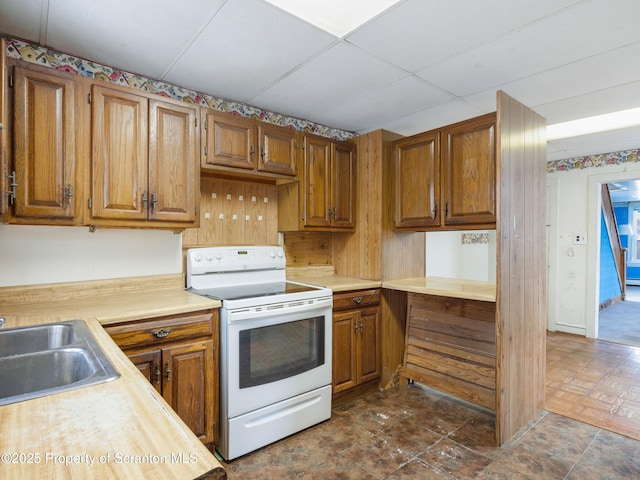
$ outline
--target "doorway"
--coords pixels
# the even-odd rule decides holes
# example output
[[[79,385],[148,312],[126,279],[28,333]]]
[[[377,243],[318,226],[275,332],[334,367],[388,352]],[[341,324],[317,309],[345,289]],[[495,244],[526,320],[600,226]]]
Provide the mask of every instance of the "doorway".
[[[640,179],[630,179],[611,182],[607,182],[614,210],[622,248],[627,248],[627,262],[625,270],[629,279],[626,283],[626,292],[623,299],[616,301],[598,312],[596,338],[626,345],[640,347],[640,286],[636,285],[640,265],[636,266],[639,262],[633,259],[640,259],[640,252],[636,251],[640,237],[638,229],[640,222]],[[602,265],[598,259],[600,284],[615,281],[612,277],[605,280]],[[600,243],[608,240],[601,236]]]

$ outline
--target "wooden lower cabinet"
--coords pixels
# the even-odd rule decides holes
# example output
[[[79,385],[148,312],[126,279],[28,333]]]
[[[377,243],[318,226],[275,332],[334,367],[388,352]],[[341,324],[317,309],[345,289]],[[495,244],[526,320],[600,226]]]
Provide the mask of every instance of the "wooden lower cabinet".
[[[490,302],[456,298],[409,293],[407,303],[407,321],[404,364],[400,371],[400,376],[451,394],[473,403],[494,410],[496,406],[496,359],[495,302]]]
[[[217,312],[206,311],[182,315],[130,322],[104,327],[107,331],[142,373],[193,432],[206,444],[214,444],[217,437],[218,399],[218,377],[217,356],[218,328]]]
[[[333,334],[333,396],[366,384],[374,384],[380,378],[381,372],[380,303],[380,290],[372,290],[347,292],[334,295]]]

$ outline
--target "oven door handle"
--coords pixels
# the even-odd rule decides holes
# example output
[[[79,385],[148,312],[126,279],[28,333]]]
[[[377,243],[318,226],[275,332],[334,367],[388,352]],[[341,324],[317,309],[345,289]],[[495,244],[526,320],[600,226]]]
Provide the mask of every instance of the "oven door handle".
[[[228,311],[227,319],[229,323],[233,323],[241,321],[254,320],[258,320],[303,312],[306,313],[333,307],[332,297],[316,299],[312,304],[307,301],[293,302],[283,305],[279,304],[270,306],[254,307],[243,309],[232,310]]]

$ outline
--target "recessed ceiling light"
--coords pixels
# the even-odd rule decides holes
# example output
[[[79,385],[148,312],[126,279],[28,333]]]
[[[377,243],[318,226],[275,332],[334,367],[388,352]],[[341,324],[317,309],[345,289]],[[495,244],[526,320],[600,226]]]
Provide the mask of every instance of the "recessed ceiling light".
[[[553,140],[572,137],[625,128],[640,125],[640,107],[626,110],[590,117],[549,125],[547,127],[547,140]]]
[[[399,1],[400,0],[265,0],[268,2],[338,37],[343,37],[347,34]]]

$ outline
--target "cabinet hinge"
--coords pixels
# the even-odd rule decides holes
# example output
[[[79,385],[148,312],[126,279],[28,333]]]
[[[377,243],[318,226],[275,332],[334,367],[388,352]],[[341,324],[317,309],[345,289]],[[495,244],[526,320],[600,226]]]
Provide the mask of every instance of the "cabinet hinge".
[[[92,198],[90,198],[92,197],[88,198],[88,208],[91,209],[92,209]]]
[[[198,120],[199,119],[195,118],[195,128],[199,127],[198,126]]]
[[[207,156],[208,154],[208,148],[206,144],[204,147],[204,155]]]
[[[88,103],[91,104],[92,102],[92,94],[90,91],[88,94]]]
[[[14,85],[14,78],[13,74],[11,75],[10,75],[8,79],[9,81],[9,87],[11,87],[11,89]]]
[[[203,124],[203,127],[206,131],[208,127],[208,120],[205,120]]]

